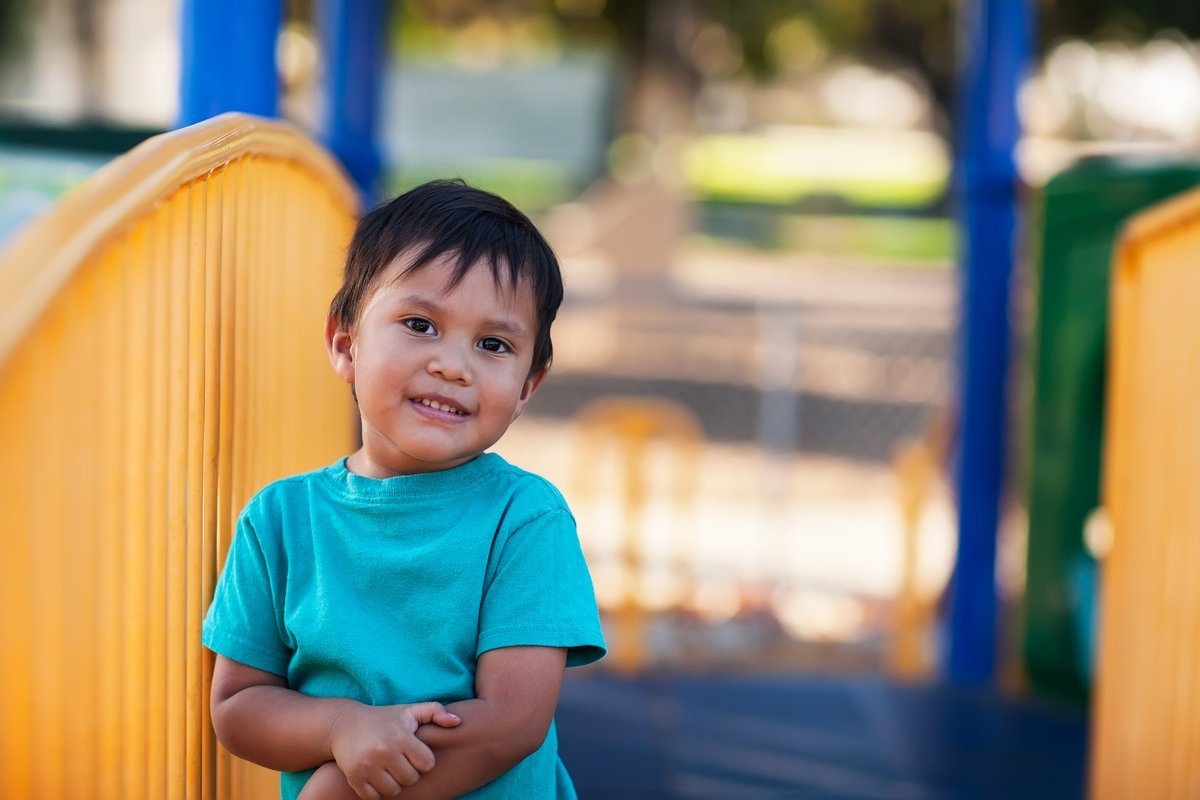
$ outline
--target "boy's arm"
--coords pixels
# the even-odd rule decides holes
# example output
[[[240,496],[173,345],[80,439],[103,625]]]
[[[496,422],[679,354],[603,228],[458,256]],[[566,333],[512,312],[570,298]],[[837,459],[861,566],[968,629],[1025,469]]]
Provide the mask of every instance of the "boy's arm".
[[[289,689],[283,677],[247,666],[218,655],[213,676],[211,714],[218,739],[232,754],[279,771],[305,770],[335,760],[360,791],[369,783],[387,790],[416,782],[420,773],[433,768],[434,760],[431,750],[413,735],[420,724],[458,725],[458,720],[437,703],[374,707],[343,698],[315,698]]]
[[[433,749],[437,766],[402,794],[406,800],[455,797],[493,780],[513,767],[543,744],[554,715],[565,669],[566,649],[528,646],[500,648],[486,652],[479,658],[476,671],[476,698],[447,705],[446,709],[462,719],[462,724],[454,729],[425,724],[417,730],[417,736]]]
[[[309,697],[290,690],[284,677],[239,663],[218,654],[214,668],[211,709],[214,728],[221,743],[234,755],[275,770],[288,771],[309,769],[333,758],[330,745],[330,733],[334,719],[355,703],[347,699]]]

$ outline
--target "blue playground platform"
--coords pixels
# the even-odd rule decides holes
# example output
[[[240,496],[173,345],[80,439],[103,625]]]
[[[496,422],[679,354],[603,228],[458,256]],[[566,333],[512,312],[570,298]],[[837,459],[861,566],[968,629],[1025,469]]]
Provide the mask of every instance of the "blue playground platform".
[[[558,716],[561,755],[575,781],[581,800],[726,800],[1008,800],[1072,800],[1084,797],[1086,719],[1083,714],[1000,697],[993,691],[893,684],[876,677],[651,677],[625,680],[594,672],[568,678],[562,692]]]

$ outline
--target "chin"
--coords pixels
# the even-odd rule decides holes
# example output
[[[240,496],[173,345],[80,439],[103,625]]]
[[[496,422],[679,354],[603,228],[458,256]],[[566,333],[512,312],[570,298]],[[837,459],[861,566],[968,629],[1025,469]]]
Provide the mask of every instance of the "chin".
[[[447,465],[463,463],[478,455],[478,453],[461,454],[457,453],[409,451],[408,455],[410,460],[433,469],[446,469]]]

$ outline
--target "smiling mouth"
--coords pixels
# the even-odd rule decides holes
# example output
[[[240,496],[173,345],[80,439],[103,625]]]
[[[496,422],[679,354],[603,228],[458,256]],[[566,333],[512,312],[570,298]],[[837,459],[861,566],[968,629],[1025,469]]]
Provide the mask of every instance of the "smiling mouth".
[[[464,417],[469,416],[468,412],[460,408],[444,403],[438,401],[421,398],[415,398],[412,402],[440,412],[452,414],[456,416]]]

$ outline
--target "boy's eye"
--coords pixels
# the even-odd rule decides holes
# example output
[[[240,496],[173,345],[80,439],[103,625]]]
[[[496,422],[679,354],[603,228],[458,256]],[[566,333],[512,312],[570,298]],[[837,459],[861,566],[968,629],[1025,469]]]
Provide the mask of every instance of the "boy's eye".
[[[495,337],[485,337],[479,341],[479,347],[489,352],[498,353],[503,353],[508,352],[510,348],[507,343],[500,339]]]
[[[411,330],[417,333],[429,333],[433,332],[433,324],[427,320],[420,318],[409,318],[403,320],[403,324]]]

